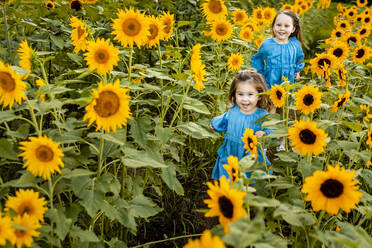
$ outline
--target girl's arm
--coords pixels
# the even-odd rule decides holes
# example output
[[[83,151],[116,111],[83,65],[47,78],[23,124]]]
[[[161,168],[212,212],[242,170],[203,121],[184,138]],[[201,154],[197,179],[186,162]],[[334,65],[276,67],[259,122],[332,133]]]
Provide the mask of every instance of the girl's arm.
[[[304,55],[301,45],[301,44],[298,40],[297,47],[297,55],[296,62],[297,66],[296,64],[296,70],[294,71],[299,72],[304,68],[305,64],[306,63],[300,62],[304,60]]]
[[[228,118],[228,112],[225,113],[219,116],[215,117],[211,120],[210,126],[213,130],[218,132],[222,132],[227,130]]]
[[[255,55],[251,57],[251,63],[252,67],[256,69],[258,73],[262,74],[263,73],[265,64],[264,63],[264,44],[262,43],[259,49]]]

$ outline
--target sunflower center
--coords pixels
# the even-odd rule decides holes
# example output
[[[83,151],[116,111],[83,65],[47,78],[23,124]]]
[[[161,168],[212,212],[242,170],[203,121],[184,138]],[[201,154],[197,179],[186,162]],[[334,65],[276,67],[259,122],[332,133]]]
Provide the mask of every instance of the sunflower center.
[[[262,19],[263,15],[262,16],[262,11],[261,13],[260,11],[256,13],[257,20],[258,19]]]
[[[357,41],[356,37],[351,37],[347,39],[347,42],[349,45],[350,41],[351,41],[355,43],[357,42]]]
[[[242,13],[237,13],[235,17],[236,17],[236,21],[238,21],[238,22],[243,20],[244,18]]]
[[[31,215],[33,212],[32,208],[29,207],[30,204],[27,202],[23,204],[19,207],[19,211],[18,212],[21,216],[25,214],[25,213],[29,215]]]
[[[253,149],[253,140],[249,137],[248,136],[247,141],[248,145],[250,149]]]
[[[338,75],[341,81],[342,79],[343,81],[343,75],[342,70],[339,69],[338,71]]]
[[[78,11],[82,9],[82,5],[80,1],[78,0],[74,1],[72,1],[70,7],[71,5],[71,9]]]
[[[77,27],[77,31],[78,39],[79,39],[84,35],[85,31],[85,30],[80,27]]]
[[[47,8],[53,8],[54,7],[52,3],[48,2],[47,4]]]
[[[7,72],[0,72],[0,86],[4,91],[9,92],[13,91],[15,89],[16,85],[16,83],[12,76]]]
[[[358,1],[362,4],[364,4],[365,1],[363,0]]]
[[[44,162],[48,162],[52,160],[53,160],[54,154],[53,150],[48,146],[42,145],[40,145],[36,150],[36,152],[35,153],[38,160]]]
[[[281,100],[282,96],[283,95],[281,91],[277,90],[276,93],[276,97],[277,95],[278,100]]]
[[[367,31],[364,27],[360,32],[359,34],[362,35],[364,35]]]
[[[270,18],[271,20],[271,12],[264,12],[264,15],[265,19],[269,20]]]
[[[347,99],[343,97],[342,99],[341,97],[341,99],[337,105],[337,107],[341,107],[345,102],[346,100]]]
[[[141,29],[141,25],[139,21],[137,19],[133,18],[129,18],[125,20],[122,25],[122,29],[125,34],[129,36],[137,36]]]
[[[239,64],[239,59],[238,58],[234,58],[232,61],[232,63],[235,67],[236,66]]]
[[[343,194],[343,184],[337,180],[332,179],[328,179],[321,185],[320,190],[327,198],[336,198]]]
[[[370,22],[370,18],[368,17],[367,16],[364,20],[365,23],[369,23]]]
[[[155,39],[158,35],[158,31],[159,31],[157,26],[153,24],[150,24],[150,29],[149,27],[150,35],[149,37],[148,35],[148,39],[151,40]]]
[[[356,58],[362,58],[365,54],[365,53],[364,49],[359,49],[357,52]]]
[[[16,236],[16,237],[21,239],[22,238],[26,235],[26,231],[22,230],[16,229],[14,233]]]
[[[301,141],[306,144],[309,145],[310,145],[314,144],[316,140],[316,136],[312,131],[308,129],[305,129],[301,131],[299,135]]]
[[[349,16],[351,17],[354,16],[354,12],[350,11],[352,12],[349,12]]]
[[[362,19],[362,17],[357,17],[357,22],[360,22]]]
[[[339,58],[340,57],[343,55],[343,49],[339,48],[337,48],[333,51],[333,55],[334,55]]]
[[[93,107],[98,115],[105,118],[109,117],[117,113],[120,107],[120,100],[118,96],[114,92],[108,91],[104,91],[99,94],[99,98],[96,100],[97,104]]]
[[[169,34],[171,30],[171,23],[172,23],[171,19],[167,18],[163,23],[164,26],[163,31],[167,34]]]
[[[107,51],[108,50],[102,49],[98,49],[95,53],[95,61],[100,64],[106,64],[109,59],[109,55]]]
[[[223,197],[219,197],[218,202],[219,207],[221,212],[225,218],[227,218],[231,219],[233,216],[233,209],[234,207],[230,199],[229,199],[225,196],[221,196]]]
[[[307,106],[310,106],[312,103],[313,105],[314,99],[313,95],[309,94],[306,94],[303,99],[303,103]]]
[[[232,174],[235,174],[236,171],[233,167],[232,170]]]
[[[211,0],[210,2],[209,0],[208,6],[209,10],[214,13],[217,14],[219,14],[222,10],[221,2],[218,0]]]
[[[325,66],[326,64],[329,65],[331,64],[330,60],[326,58],[323,58],[319,60],[318,63],[319,66]]]
[[[222,36],[226,35],[227,31],[226,26],[223,24],[218,24],[216,28],[216,33],[221,36]]]
[[[345,28],[346,28],[346,24],[345,23],[341,23],[340,26],[340,27]]]
[[[336,32],[335,36],[336,34],[336,37],[340,38],[342,35],[342,33],[338,31],[339,32]]]

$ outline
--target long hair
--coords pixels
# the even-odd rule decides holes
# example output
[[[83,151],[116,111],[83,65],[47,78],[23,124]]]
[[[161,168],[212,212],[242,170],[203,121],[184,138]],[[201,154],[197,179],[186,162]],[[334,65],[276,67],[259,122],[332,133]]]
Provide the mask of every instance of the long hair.
[[[265,82],[263,78],[260,73],[259,73],[254,69],[249,69],[251,70],[247,70],[239,71],[238,73],[235,77],[231,84],[229,93],[228,98],[229,102],[235,107],[236,103],[236,94],[237,86],[238,84],[243,82],[252,84],[259,94],[267,91],[268,90]],[[269,111],[272,106],[272,104],[270,100],[268,95],[260,95],[258,100],[257,103],[257,107],[264,109],[268,111]]]
[[[293,21],[293,26],[295,27],[295,31],[288,37],[293,37],[297,38],[302,44],[302,35],[300,23],[300,19],[297,14],[296,14],[290,10],[286,9],[287,10],[283,10],[279,11],[273,20],[272,25],[272,31],[278,15],[283,14],[288,15]]]

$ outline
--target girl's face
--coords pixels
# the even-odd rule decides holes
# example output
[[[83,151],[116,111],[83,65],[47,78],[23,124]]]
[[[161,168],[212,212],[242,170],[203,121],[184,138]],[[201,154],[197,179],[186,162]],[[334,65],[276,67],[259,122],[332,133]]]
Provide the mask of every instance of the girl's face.
[[[295,31],[295,27],[294,27],[292,18],[289,16],[285,14],[279,14],[277,17],[275,22],[273,26],[273,30],[274,36],[276,41],[280,43],[287,43],[291,34],[291,33]]]
[[[237,85],[236,91],[235,95],[236,103],[239,107],[241,111],[242,112],[246,114],[250,114],[254,113],[257,109],[257,103],[259,99],[258,95],[257,97],[258,92],[255,87],[251,83],[245,82],[239,82]]]

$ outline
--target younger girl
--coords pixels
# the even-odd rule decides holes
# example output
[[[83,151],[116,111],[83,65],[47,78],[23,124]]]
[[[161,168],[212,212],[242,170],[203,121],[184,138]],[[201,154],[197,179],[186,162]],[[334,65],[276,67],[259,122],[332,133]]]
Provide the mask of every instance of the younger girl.
[[[237,156],[239,160],[248,154],[244,148],[244,144],[241,138],[247,128],[253,129],[256,136],[260,138],[266,133],[270,133],[270,130],[265,129],[261,130],[261,123],[254,124],[256,120],[268,114],[267,110],[272,106],[268,96],[266,95],[257,96],[257,94],[267,91],[266,85],[261,75],[254,70],[246,70],[238,73],[231,85],[228,98],[231,105],[230,109],[225,113],[212,119],[210,126],[214,131],[221,132],[226,131],[223,143],[218,152],[218,157],[211,177],[218,180],[222,176],[229,178],[227,171],[223,167],[224,164],[228,164],[227,159],[230,155]],[[258,151],[258,161],[263,163],[263,157],[259,148]],[[265,158],[266,163],[269,164],[269,161]]]
[[[300,77],[299,72],[304,68],[304,63],[300,63],[304,58],[304,54],[301,47],[302,37],[299,17],[296,14],[289,10],[285,10],[283,11],[279,11],[273,20],[272,27],[273,38],[266,39],[261,45],[256,55],[252,56],[251,61],[252,67],[256,68],[258,72],[262,74],[269,89],[276,84],[281,84],[283,81],[283,76],[292,82],[299,80]]]

